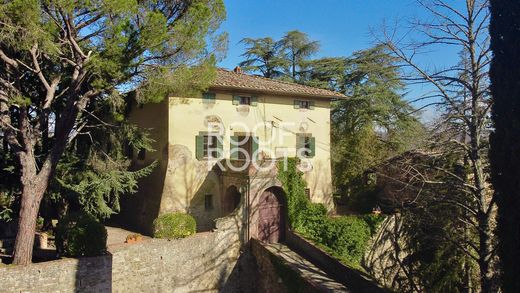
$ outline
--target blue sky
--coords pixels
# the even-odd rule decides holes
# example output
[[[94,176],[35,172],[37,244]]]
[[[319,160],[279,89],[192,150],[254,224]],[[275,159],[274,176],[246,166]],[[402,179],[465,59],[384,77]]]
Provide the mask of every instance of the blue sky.
[[[226,59],[220,62],[220,66],[232,69],[243,59],[239,56],[244,52],[244,46],[238,42],[245,37],[256,38],[270,36],[278,40],[285,32],[296,29],[306,33],[314,40],[319,40],[321,47],[320,53],[315,57],[326,56],[349,56],[352,52],[370,47],[374,43],[370,33],[370,28],[379,28],[384,20],[404,19],[411,16],[426,17],[425,13],[418,9],[413,0],[225,0],[227,12],[227,19],[222,26],[222,30],[229,32],[229,50]]]
[[[221,28],[229,34],[229,45],[227,57],[219,63],[220,67],[231,69],[244,59],[240,56],[244,50],[244,46],[239,43],[242,38],[249,37],[256,38],[269,36],[278,39],[286,32],[295,29],[307,33],[311,39],[319,41],[322,49],[315,57],[330,56],[348,56],[356,51],[371,47],[375,43],[369,29],[378,29],[385,20],[389,22],[415,17],[423,19],[429,17],[423,10],[418,8],[414,0],[225,0],[227,19],[223,24]],[[431,52],[428,56],[420,57],[423,64],[447,65],[457,60],[454,52],[444,49],[437,52]],[[421,88],[414,87],[409,95],[409,99],[421,94]],[[429,109],[425,115],[429,116],[433,114],[434,109]]]

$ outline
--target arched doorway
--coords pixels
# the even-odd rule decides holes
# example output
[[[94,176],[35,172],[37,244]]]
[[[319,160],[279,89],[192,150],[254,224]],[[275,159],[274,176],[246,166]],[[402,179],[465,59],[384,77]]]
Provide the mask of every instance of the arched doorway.
[[[223,210],[224,214],[228,214],[232,212],[239,206],[241,199],[241,194],[236,186],[232,185],[226,189],[226,191],[223,205],[224,209]]]
[[[272,187],[265,190],[261,195],[259,199],[258,210],[259,219],[258,220],[258,239],[265,242],[274,243],[279,242],[284,240],[286,227],[285,224],[285,194],[280,187]]]

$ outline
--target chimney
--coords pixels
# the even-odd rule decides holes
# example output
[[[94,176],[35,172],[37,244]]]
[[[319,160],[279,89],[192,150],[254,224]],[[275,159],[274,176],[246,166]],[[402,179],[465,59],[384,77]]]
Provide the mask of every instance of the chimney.
[[[238,66],[237,66],[232,70],[236,73],[242,73],[242,69]]]

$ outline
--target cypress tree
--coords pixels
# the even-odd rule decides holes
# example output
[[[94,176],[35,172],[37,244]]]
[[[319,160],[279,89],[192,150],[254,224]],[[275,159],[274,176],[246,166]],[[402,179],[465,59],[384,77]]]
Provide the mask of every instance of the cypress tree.
[[[490,158],[491,162],[492,181],[495,190],[498,208],[498,220],[499,254],[501,259],[503,288],[504,292],[520,292],[520,279],[517,274],[520,269],[520,2],[516,0],[491,0],[491,18],[490,22],[491,46],[494,55],[492,60],[490,73],[491,83],[491,92],[494,100],[492,108],[492,118],[495,129],[491,136]]]

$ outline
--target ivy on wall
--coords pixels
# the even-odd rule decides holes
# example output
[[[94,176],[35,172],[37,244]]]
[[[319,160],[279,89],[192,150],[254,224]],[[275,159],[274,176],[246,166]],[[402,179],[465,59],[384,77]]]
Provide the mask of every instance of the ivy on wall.
[[[322,204],[316,203],[312,203],[307,197],[305,193],[306,183],[303,177],[303,173],[297,169],[298,162],[298,158],[289,158],[284,169],[284,162],[279,162],[278,171],[278,178],[281,182],[287,197],[288,214],[290,227],[294,231],[313,242],[318,246],[348,265],[359,268],[366,247],[370,238],[375,232],[378,226],[383,221],[383,216],[373,215],[330,217],[327,214],[327,210]]]

